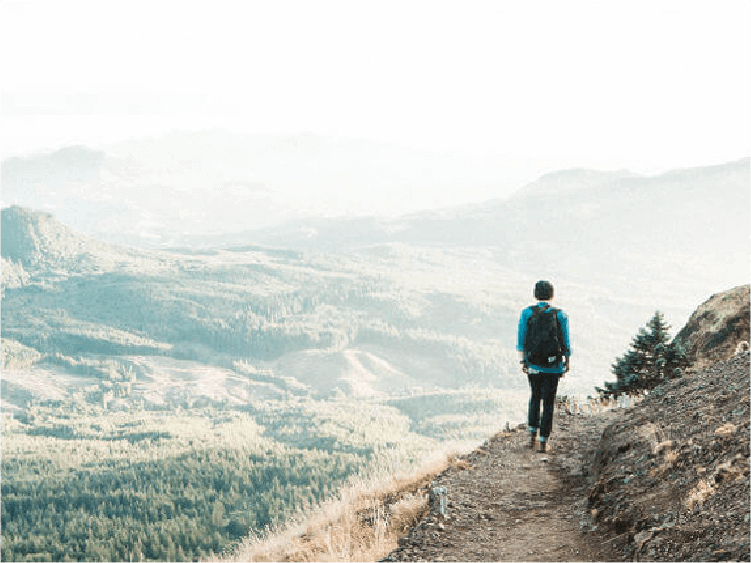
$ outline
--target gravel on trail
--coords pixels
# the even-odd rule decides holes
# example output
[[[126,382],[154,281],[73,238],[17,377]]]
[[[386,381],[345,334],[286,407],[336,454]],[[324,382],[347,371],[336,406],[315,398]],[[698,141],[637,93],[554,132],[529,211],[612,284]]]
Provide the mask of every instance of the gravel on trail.
[[[383,561],[536,561],[749,560],[749,355],[747,351],[700,372],[664,384],[631,408],[610,410],[590,415],[572,415],[558,408],[547,453],[543,454],[530,450],[525,425],[497,434],[470,454],[460,457],[435,479],[435,485],[447,489],[447,515],[427,514]]]
[[[529,449],[526,425],[507,432],[499,433],[473,452],[460,458],[435,480],[435,485],[447,488],[447,516],[428,514],[400,542],[400,547],[383,560],[392,561],[595,561],[616,559],[616,554],[607,543],[591,542],[586,537],[592,526],[583,518],[587,514],[584,464],[586,445],[594,446],[607,423],[619,416],[614,410],[594,416],[577,416],[558,412],[547,453],[542,454]]]

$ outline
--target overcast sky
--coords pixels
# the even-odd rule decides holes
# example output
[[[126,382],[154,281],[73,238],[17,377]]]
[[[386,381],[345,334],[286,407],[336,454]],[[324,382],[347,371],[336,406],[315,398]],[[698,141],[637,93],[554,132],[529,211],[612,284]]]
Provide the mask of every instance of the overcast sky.
[[[371,139],[417,148],[565,160],[571,163],[652,172],[675,167],[720,163],[751,154],[751,3],[746,0],[703,1],[485,2],[369,2],[353,0],[341,2],[112,1],[4,1],[0,2],[0,46],[2,154],[8,156],[75,143],[95,146],[127,137],[156,134],[178,128],[224,127],[236,132],[285,135],[300,132]]]

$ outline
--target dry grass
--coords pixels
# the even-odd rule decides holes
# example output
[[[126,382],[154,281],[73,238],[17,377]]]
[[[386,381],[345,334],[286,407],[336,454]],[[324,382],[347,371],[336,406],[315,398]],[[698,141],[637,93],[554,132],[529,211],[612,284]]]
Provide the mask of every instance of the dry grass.
[[[265,530],[265,534],[251,534],[226,561],[378,561],[398,546],[397,541],[428,511],[427,492],[431,481],[451,464],[467,468],[462,460],[457,460],[453,452],[446,450],[435,453],[419,465],[399,475],[389,474],[383,469],[369,478],[351,482],[337,497],[312,510],[297,515],[281,526]]]
[[[370,478],[353,481],[341,491],[338,497],[319,506],[293,516],[285,524],[254,533],[247,537],[235,552],[223,561],[378,561],[398,546],[398,541],[428,510],[427,493],[431,480],[451,465],[459,470],[472,470],[472,465],[454,453],[469,446],[465,443],[460,446],[447,447],[417,465],[397,475],[387,468],[376,471]],[[675,453],[667,451],[668,465],[673,463]],[[502,432],[490,439],[501,439],[511,434]]]

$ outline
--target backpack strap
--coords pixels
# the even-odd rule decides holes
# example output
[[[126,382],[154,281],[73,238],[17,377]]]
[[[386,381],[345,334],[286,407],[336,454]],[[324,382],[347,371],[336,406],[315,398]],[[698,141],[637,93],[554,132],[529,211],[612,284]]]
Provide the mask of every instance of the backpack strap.
[[[551,307],[552,311],[554,315],[560,344],[561,346],[561,352],[565,354],[568,350],[565,347],[562,326],[558,314],[561,310]]]
[[[552,307],[549,303],[545,303],[541,306],[534,306],[532,309],[532,315],[540,314],[544,313]]]

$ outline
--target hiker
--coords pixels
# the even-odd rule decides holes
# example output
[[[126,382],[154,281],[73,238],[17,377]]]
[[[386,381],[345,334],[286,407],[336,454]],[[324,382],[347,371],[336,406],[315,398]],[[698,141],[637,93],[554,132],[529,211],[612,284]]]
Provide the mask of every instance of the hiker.
[[[529,448],[534,449],[539,428],[539,452],[544,452],[552,429],[554,406],[559,379],[569,371],[571,354],[568,325],[568,319],[564,312],[550,305],[554,292],[552,284],[544,279],[535,284],[534,295],[538,302],[524,309],[519,322],[517,348],[520,354],[522,369],[527,375],[531,390],[531,394],[528,411],[528,428],[530,435]],[[540,400],[543,404],[542,418],[540,421]]]

